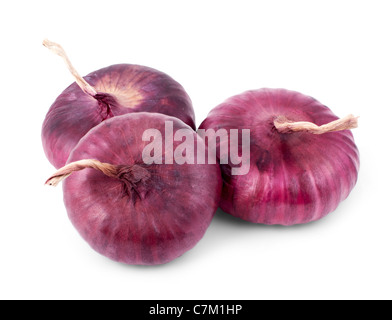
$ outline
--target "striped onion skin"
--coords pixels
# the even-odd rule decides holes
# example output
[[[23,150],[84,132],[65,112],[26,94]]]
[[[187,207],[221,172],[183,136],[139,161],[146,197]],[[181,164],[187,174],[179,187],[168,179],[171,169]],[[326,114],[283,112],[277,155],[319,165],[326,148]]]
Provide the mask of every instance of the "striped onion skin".
[[[139,195],[134,192],[124,193],[124,184],[122,180],[109,177],[96,170],[86,169],[72,173],[63,183],[64,201],[70,220],[83,238],[87,241],[94,250],[111,259],[122,263],[134,265],[155,265],[167,263],[177,258],[195,246],[205,233],[219,204],[222,182],[219,164],[205,165],[191,164],[164,164],[158,164],[146,165],[142,159],[143,150],[150,141],[141,141],[144,131],[152,128],[160,131],[164,138],[166,120],[172,122],[174,135],[180,128],[191,133],[198,144],[204,143],[192,128],[176,118],[154,113],[134,113],[109,119],[91,130],[79,143],[71,154],[67,163],[71,163],[85,159],[96,159],[104,163],[131,167],[135,165],[141,166],[149,172],[149,178],[142,184],[136,184]],[[183,142],[173,141],[174,149]]]
[[[226,212],[232,215],[251,222],[272,225],[292,225],[306,223],[320,219],[337,208],[340,202],[347,198],[357,181],[359,166],[359,154],[350,130],[331,132],[316,135],[308,132],[299,132],[279,133],[274,124],[274,120],[281,115],[294,122],[301,121],[311,122],[319,126],[339,119],[330,109],[313,98],[294,91],[265,88],[246,92],[230,98],[212,110],[199,129],[250,129],[250,171],[246,175],[232,176],[230,165],[221,165],[224,184],[220,206]],[[217,156],[220,157],[219,143],[217,149]]]

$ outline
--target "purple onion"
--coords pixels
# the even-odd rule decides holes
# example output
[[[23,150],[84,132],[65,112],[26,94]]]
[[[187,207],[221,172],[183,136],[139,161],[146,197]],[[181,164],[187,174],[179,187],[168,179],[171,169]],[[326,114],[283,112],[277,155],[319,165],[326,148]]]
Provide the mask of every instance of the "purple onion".
[[[57,168],[64,166],[70,153],[82,137],[91,129],[109,118],[135,112],[154,112],[176,117],[195,129],[195,116],[191,101],[188,95],[180,84],[164,73],[148,67],[128,64],[115,65],[95,71],[82,78],[73,67],[61,46],[55,43],[45,40],[44,45],[65,59],[67,65],[77,81],[60,94],[51,107],[45,118],[42,129],[42,140],[45,153],[50,162]]]
[[[160,160],[163,164],[147,164],[142,152],[150,142],[141,140],[146,129],[157,129],[164,137],[165,131],[165,122],[172,121],[174,136],[178,130],[190,134],[192,142],[173,141],[173,150],[177,150],[179,145],[190,147],[196,145],[205,149],[204,142],[193,129],[176,118],[154,113],[133,113],[109,119],[92,129],[81,140],[72,152],[66,166],[58,171],[47,181],[47,185],[55,185],[67,177],[63,185],[64,201],[70,219],[83,238],[98,252],[111,259],[128,264],[152,265],[166,263],[178,257],[195,246],[202,237],[209,225],[218,206],[222,187],[221,171],[218,164],[197,164],[196,154],[192,160],[195,164],[178,164],[180,155],[175,152],[171,155],[163,153]],[[170,156],[173,164],[166,164]]]
[[[294,225],[318,220],[336,209],[340,202],[347,198],[356,183],[359,169],[359,154],[350,129],[357,126],[357,118],[350,116],[339,120],[330,109],[311,97],[295,92],[282,89],[262,89],[243,93],[229,99],[212,110],[199,129],[251,129],[250,150],[250,171],[245,175],[231,175],[231,164],[221,166],[224,183],[220,206],[226,212],[232,215],[251,222],[267,224]],[[218,144],[217,156],[220,157]]]

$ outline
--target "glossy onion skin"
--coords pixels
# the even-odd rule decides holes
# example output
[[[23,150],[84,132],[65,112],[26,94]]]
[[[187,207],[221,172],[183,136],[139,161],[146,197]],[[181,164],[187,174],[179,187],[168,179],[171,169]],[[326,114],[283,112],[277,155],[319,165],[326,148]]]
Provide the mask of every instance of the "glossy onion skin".
[[[154,265],[166,263],[178,257],[196,245],[207,229],[219,204],[222,182],[219,165],[177,164],[159,164],[145,165],[142,159],[142,151],[149,142],[142,142],[142,135],[145,129],[154,128],[164,133],[165,121],[174,121],[174,133],[179,129],[189,130],[198,143],[204,143],[194,130],[176,118],[154,113],[134,113],[107,120],[90,131],[79,143],[70,156],[68,163],[84,159],[94,159],[116,165],[138,165],[147,169],[152,174],[147,182],[136,184],[141,198],[133,191],[129,194],[124,193],[124,185],[121,180],[108,177],[96,170],[88,169],[76,172],[64,180],[63,188],[65,205],[70,219],[75,227],[94,250],[115,261],[135,265]],[[174,149],[182,142],[174,142]]]
[[[199,129],[250,129],[250,172],[242,176],[231,176],[230,165],[221,165],[224,184],[220,206],[225,212],[242,219],[256,223],[286,225],[302,224],[320,219],[337,208],[338,204],[347,197],[356,183],[359,169],[359,154],[351,132],[347,130],[316,135],[307,132],[279,133],[273,123],[276,117],[281,115],[292,121],[307,121],[322,125],[338,119],[330,109],[313,98],[300,93],[283,89],[259,89],[234,96],[212,110]]]
[[[188,95],[180,84],[167,75],[154,69],[143,66],[126,64],[120,64],[107,67],[91,73],[83,78],[95,88],[98,94],[95,98],[83,92],[75,82],[60,94],[51,107],[44,121],[42,131],[42,140],[45,153],[50,162],[57,168],[64,166],[70,153],[79,141],[89,130],[108,118],[134,112],[155,112],[177,117],[193,128],[195,128],[195,116],[191,101]]]

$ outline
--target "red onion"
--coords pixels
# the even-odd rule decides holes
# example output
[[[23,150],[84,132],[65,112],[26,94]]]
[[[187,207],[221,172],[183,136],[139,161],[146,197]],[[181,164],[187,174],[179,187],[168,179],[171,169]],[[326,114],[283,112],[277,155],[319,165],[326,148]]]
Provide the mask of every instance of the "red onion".
[[[70,62],[63,48],[58,44],[45,40],[44,45],[63,58],[74,77],[76,81],[60,94],[51,107],[44,121],[42,131],[42,138],[44,150],[49,161],[57,168],[64,166],[70,153],[82,137],[92,128],[109,118],[129,113],[140,112],[155,112],[177,117],[195,129],[195,118],[191,100],[181,85],[166,74],[148,67],[128,64],[122,64],[110,66],[91,73],[84,78],[80,76]]]
[[[250,169],[248,174],[234,176],[231,172],[232,164],[221,165],[224,183],[220,206],[226,212],[234,216],[256,223],[290,225],[304,223],[320,219],[337,208],[338,204],[347,197],[356,183],[359,169],[359,154],[352,135],[348,129],[357,127],[357,118],[350,116],[339,120],[329,109],[316,100],[300,93],[281,89],[260,89],[232,97],[211,111],[199,129],[250,129]],[[221,157],[218,144],[217,157]]]
[[[192,248],[201,239],[210,223],[219,203],[222,181],[219,165],[197,164],[196,155],[187,158],[196,164],[176,164],[181,161],[182,153],[177,152],[179,148],[205,147],[204,142],[193,129],[176,118],[154,113],[134,113],[109,119],[92,129],[81,140],[72,152],[66,166],[59,170],[47,181],[47,185],[55,185],[67,177],[63,185],[64,201],[70,219],[83,238],[98,252],[114,260],[128,264],[154,265],[169,262]],[[174,136],[173,153],[161,155],[160,164],[147,164],[143,156],[146,147],[150,144],[143,135],[146,130],[152,128],[163,136],[167,122],[172,123]],[[184,142],[175,140],[178,132],[185,133],[192,138]],[[173,164],[167,164],[170,157]]]

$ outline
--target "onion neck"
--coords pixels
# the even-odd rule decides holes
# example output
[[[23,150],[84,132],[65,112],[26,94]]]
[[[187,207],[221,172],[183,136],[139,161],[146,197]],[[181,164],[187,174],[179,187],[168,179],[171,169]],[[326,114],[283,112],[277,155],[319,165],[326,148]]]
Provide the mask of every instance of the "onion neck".
[[[60,56],[65,62],[67,67],[71,73],[74,77],[76,82],[83,92],[89,95],[97,100],[99,107],[99,111],[103,122],[109,118],[113,117],[113,113],[112,108],[120,105],[117,100],[113,95],[106,93],[99,92],[82,77],[73,66],[66,53],[62,46],[60,44],[47,40],[43,40],[43,45],[51,51],[56,54]]]
[[[308,132],[314,134],[322,134],[336,131],[349,130],[358,127],[358,117],[351,115],[345,117],[331,122],[323,125],[319,126],[311,122],[300,121],[300,122],[289,121],[286,117],[282,116],[278,116],[274,121],[274,125],[278,132],[281,133],[304,132]]]
[[[66,65],[71,73],[74,77],[77,83],[82,90],[87,94],[88,94],[94,98],[97,93],[97,92],[94,87],[93,87],[88,83],[84,80],[73,66],[66,53],[62,46],[54,42],[53,42],[46,39],[43,41],[43,45],[49,49],[49,50],[58,55],[65,61]]]
[[[89,168],[94,169],[111,178],[120,180],[123,184],[123,192],[134,199],[136,195],[140,200],[144,198],[147,192],[145,184],[150,178],[151,176],[150,172],[144,167],[137,165],[130,166],[126,165],[114,165],[107,163],[103,163],[97,160],[91,159],[85,159],[68,164],[54,173],[46,182],[45,185],[56,186],[62,181],[68,177],[74,172],[83,170]]]

